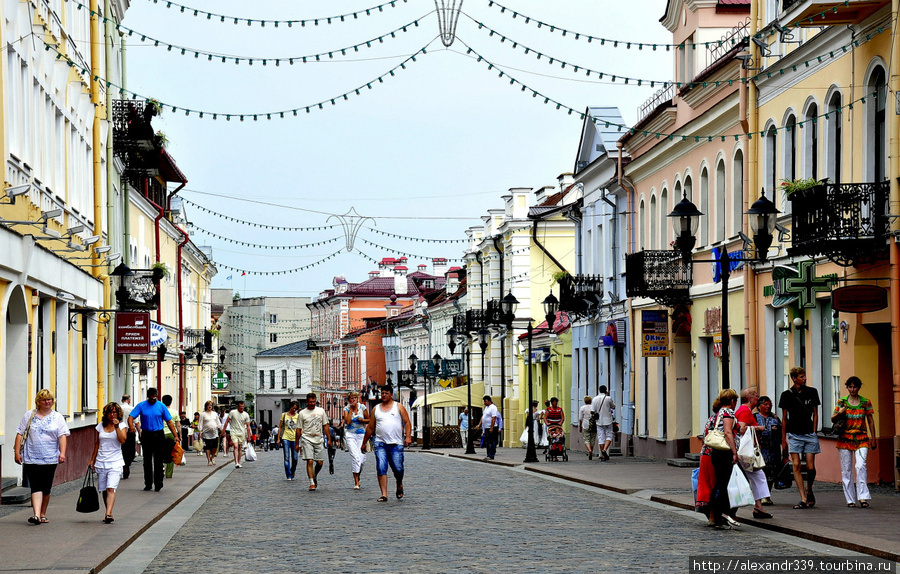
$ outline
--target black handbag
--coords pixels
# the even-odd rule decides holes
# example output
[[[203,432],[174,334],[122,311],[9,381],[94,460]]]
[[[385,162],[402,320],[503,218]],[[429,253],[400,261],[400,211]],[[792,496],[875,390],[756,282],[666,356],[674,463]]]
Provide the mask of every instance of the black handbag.
[[[98,511],[100,507],[98,490],[94,482],[93,474],[93,470],[89,465],[76,504],[76,511],[82,513],[89,513]]]
[[[777,490],[782,490],[790,488],[793,480],[793,466],[791,461],[787,461],[781,465],[779,470],[774,478],[773,484],[773,488]]]

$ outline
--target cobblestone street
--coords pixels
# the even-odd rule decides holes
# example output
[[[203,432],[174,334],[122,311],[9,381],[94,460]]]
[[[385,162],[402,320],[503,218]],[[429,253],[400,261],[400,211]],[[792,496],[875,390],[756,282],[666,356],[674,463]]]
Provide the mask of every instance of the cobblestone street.
[[[665,510],[650,503],[510,469],[510,468],[415,452],[406,454],[405,498],[399,502],[393,495],[395,483],[389,480],[390,501],[379,504],[372,454],[363,471],[362,490],[354,491],[347,453],[337,453],[334,476],[323,469],[317,492],[309,492],[302,461],[295,482],[285,481],[280,453],[261,453],[259,461],[234,470],[178,532],[145,571],[163,574],[223,569],[233,572],[315,571],[320,572],[686,572],[689,555],[816,556],[811,543],[749,528],[732,531],[713,531],[684,511]],[[583,510],[573,513],[569,509],[580,506]]]

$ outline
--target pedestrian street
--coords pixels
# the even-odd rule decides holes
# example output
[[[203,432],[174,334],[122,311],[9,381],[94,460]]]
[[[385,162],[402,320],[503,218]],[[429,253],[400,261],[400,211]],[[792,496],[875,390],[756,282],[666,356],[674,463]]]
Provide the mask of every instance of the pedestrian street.
[[[354,490],[347,452],[337,452],[334,476],[324,466],[317,491],[309,492],[302,460],[294,482],[285,481],[281,452],[261,452],[257,462],[244,464],[242,469],[222,469],[230,474],[188,519],[144,571],[163,574],[204,571],[262,572],[687,572],[688,555],[794,556],[832,556],[852,553],[745,525],[739,530],[723,531],[708,528],[700,515],[631,497],[494,464],[469,461],[414,450],[406,453],[405,499],[395,499],[393,476],[389,481],[390,501],[380,504],[372,454],[363,469],[362,490]],[[132,548],[151,544],[152,530],[134,542]]]

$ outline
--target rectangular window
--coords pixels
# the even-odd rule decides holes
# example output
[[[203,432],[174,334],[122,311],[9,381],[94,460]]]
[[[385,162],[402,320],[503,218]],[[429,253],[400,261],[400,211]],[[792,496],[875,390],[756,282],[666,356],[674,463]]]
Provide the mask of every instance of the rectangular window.
[[[277,315],[275,314],[270,314],[269,318],[269,322],[272,324],[276,324],[277,322]]]
[[[269,381],[269,388],[274,390],[275,386],[275,370],[270,370],[269,373],[270,380]]]
[[[295,387],[300,388],[302,385],[302,380],[301,371],[302,370],[299,369],[295,370]]]
[[[282,370],[281,373],[281,388],[286,390],[287,386],[287,370]]]
[[[276,343],[277,341],[277,333],[270,333],[269,339],[270,341],[270,343]]]
[[[260,388],[264,388],[265,384],[265,371],[260,369],[259,374],[259,386]]]

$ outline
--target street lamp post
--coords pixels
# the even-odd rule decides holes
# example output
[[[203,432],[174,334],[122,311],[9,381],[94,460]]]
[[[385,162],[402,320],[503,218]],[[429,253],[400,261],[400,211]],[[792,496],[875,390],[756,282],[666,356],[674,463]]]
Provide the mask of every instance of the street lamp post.
[[[750,229],[753,234],[753,243],[756,248],[756,257],[751,258],[741,257],[732,257],[724,246],[718,259],[713,260],[719,264],[722,286],[721,318],[722,380],[723,389],[730,389],[730,366],[728,325],[729,321],[728,287],[732,262],[763,262],[767,260],[767,252],[772,243],[778,210],[774,204],[766,198],[764,188],[761,195],[745,213],[749,216]],[[668,216],[673,218],[673,226],[676,236],[675,242],[685,262],[698,263],[691,259],[691,252],[696,242],[695,235],[699,225],[699,218],[702,214],[685,195]]]
[[[428,410],[428,409],[427,375],[423,383],[424,399],[424,405],[425,413],[423,419],[423,439],[422,450],[430,450],[430,438],[427,431]],[[409,364],[413,377],[413,384],[415,388],[416,378],[417,380],[417,370],[418,358],[414,353],[409,356]]]

